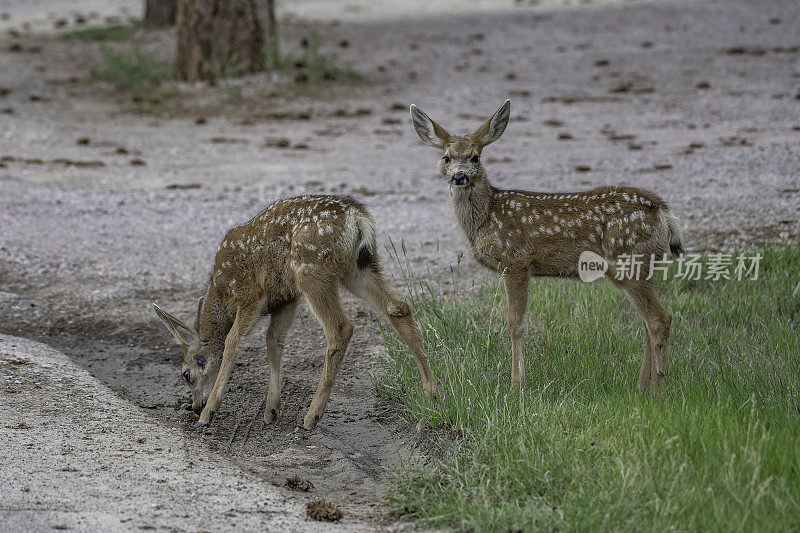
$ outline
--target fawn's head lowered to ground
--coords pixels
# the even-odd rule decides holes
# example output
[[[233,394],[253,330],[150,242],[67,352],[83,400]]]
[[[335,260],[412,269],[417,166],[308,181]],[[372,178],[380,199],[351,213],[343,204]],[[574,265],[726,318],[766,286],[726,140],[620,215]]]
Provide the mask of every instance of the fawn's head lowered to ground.
[[[469,187],[486,178],[481,162],[480,157],[483,147],[499,139],[507,127],[510,111],[510,100],[506,100],[504,104],[473,133],[462,136],[453,136],[415,105],[411,105],[411,114],[414,127],[419,136],[427,144],[443,151],[443,156],[438,163],[438,169],[449,185],[456,187]]]
[[[173,336],[182,349],[181,374],[183,381],[191,387],[192,395],[192,409],[199,414],[205,405],[215,381],[218,372],[222,349],[203,342],[196,329],[187,325],[177,318],[160,308],[157,304],[153,303],[156,314]],[[198,318],[203,304],[203,299],[201,298],[198,305]]]

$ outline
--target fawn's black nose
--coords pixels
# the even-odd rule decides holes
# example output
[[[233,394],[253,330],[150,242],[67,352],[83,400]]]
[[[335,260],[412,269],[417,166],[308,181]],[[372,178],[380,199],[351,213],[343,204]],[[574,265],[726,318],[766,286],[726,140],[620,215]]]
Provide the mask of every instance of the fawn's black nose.
[[[467,182],[467,178],[464,172],[456,172],[451,178],[451,183],[455,185],[463,185]]]

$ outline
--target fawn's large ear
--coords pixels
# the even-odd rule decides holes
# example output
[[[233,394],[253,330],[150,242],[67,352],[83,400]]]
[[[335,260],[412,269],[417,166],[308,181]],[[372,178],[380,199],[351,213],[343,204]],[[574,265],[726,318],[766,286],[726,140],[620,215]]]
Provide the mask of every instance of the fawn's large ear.
[[[482,147],[492,143],[499,139],[504,132],[508,124],[510,113],[510,100],[506,100],[504,104],[488,119],[471,135]]]
[[[412,104],[410,110],[413,124],[415,129],[422,141],[429,145],[439,149],[444,149],[444,147],[451,139],[451,135],[441,126],[428,117],[423,111],[419,109],[416,105]]]
[[[160,308],[157,304],[153,303],[154,310],[159,318],[164,324],[179,344],[190,346],[200,342],[198,334],[191,328],[172,315]]]

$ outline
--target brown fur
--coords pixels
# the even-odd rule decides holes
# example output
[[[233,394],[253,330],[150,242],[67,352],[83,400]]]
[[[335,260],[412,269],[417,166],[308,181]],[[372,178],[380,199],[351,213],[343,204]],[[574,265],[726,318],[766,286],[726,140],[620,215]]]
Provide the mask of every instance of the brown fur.
[[[480,160],[483,148],[498,139],[505,130],[510,113],[510,101],[503,105],[472,134],[454,137],[415,106],[411,108],[413,124],[421,139],[428,144],[442,150],[443,156],[438,163],[438,169],[448,183],[456,218],[469,243],[473,256],[484,266],[502,273],[507,294],[507,321],[512,344],[512,383],[516,386],[524,385],[524,367],[521,342],[522,324],[527,306],[528,281],[531,276],[577,277],[580,253],[590,250],[611,262],[607,275],[628,295],[644,318],[647,338],[638,387],[644,391],[651,383],[656,390],[661,387],[664,377],[664,363],[671,318],[658,301],[650,281],[646,279],[651,257],[660,257],[669,250],[678,253],[682,250],[676,219],[664,201],[653,192],[633,187],[602,187],[578,193],[545,193],[495,188],[489,181]],[[616,280],[613,260],[623,255],[641,254],[644,265],[639,280]]]
[[[158,315],[183,347],[181,372],[192,388],[193,408],[201,412],[198,425],[208,425],[218,409],[234,364],[239,344],[262,316],[270,315],[266,344],[270,370],[270,384],[264,418],[267,423],[274,422],[280,406],[280,368],[285,336],[294,316],[299,299],[304,296],[324,328],[327,344],[324,366],[319,385],[303,425],[307,429],[313,428],[323,414],[337,373],[353,331],[340,303],[339,287],[343,287],[372,304],[387,317],[409,347],[417,363],[426,393],[432,393],[433,377],[409,306],[389,289],[381,273],[376,247],[374,221],[364,206],[351,197],[318,195],[292,198],[277,201],[249,222],[230,230],[219,245],[207,293],[199,302],[195,327],[191,328],[154,305]]]

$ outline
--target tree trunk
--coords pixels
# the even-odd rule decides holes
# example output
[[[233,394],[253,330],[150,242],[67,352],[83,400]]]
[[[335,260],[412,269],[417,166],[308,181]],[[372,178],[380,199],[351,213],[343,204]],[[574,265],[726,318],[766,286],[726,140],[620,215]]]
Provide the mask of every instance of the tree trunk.
[[[272,36],[276,34],[277,30],[277,23],[275,15],[275,0],[266,0],[267,18],[267,25],[266,30],[268,36]]]
[[[221,76],[237,75],[246,72],[253,72],[261,69],[261,56],[264,43],[264,31],[257,16],[255,0],[177,0],[178,49],[176,70],[179,78],[188,81],[206,80],[212,81]]]
[[[170,26],[175,25],[176,13],[176,0],[145,0],[144,25],[157,27]]]

